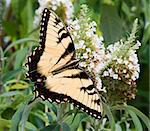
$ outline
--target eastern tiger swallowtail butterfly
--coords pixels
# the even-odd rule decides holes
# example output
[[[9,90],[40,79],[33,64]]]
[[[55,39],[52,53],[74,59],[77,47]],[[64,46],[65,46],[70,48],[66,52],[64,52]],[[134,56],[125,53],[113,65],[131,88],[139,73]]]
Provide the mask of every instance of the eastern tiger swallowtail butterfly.
[[[102,104],[96,90],[96,86],[94,78],[92,77],[85,71],[79,66],[79,61],[75,59],[75,49],[73,41],[68,30],[58,16],[53,12],[45,8],[42,15],[40,34],[40,40],[39,45],[31,54],[28,58],[26,65],[28,66],[28,71],[27,76],[34,83],[36,95],[37,94],[39,95],[35,97],[40,97],[44,100],[50,100],[48,101],[59,103],[64,102],[68,102],[73,104],[77,108],[82,110],[92,116],[96,118],[100,119],[103,110],[102,108]]]

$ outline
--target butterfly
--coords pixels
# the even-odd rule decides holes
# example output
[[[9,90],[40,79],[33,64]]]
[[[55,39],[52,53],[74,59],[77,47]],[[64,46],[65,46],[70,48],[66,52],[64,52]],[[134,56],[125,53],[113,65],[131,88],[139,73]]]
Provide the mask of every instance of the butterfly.
[[[103,110],[101,101],[96,89],[95,78],[88,74],[84,69],[79,66],[80,61],[75,58],[75,47],[71,36],[67,28],[56,14],[52,11],[46,8],[45,8],[42,15],[39,44],[37,48],[33,50],[30,56],[29,55],[26,64],[28,68],[27,76],[33,83],[34,81],[35,91],[37,95],[36,97],[40,97],[44,100],[48,100],[51,102],[61,103],[66,102],[72,103],[77,108],[82,110],[88,114],[98,119],[102,117]]]

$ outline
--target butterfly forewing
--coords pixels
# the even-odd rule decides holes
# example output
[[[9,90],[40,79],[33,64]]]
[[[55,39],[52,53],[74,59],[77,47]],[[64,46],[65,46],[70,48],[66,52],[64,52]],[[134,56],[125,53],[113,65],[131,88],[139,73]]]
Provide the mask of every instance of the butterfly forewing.
[[[46,21],[47,23],[46,23],[47,25],[46,38],[44,51],[42,56],[41,56],[40,60],[38,64],[39,72],[45,76],[50,75],[48,74],[56,69],[61,67],[70,61],[73,57],[75,53],[75,50],[73,42],[67,29],[61,21],[54,13],[55,12],[50,11],[46,9],[45,9],[43,13],[44,14],[46,14],[46,15],[43,15],[42,22],[42,26],[44,22],[44,26]],[[47,21],[47,15],[49,16],[48,23]],[[42,32],[41,34],[43,35]],[[46,70],[45,68],[46,66]]]
[[[32,52],[32,53],[28,58],[27,66],[29,67],[28,76],[34,83],[37,92],[42,99],[47,100],[54,101],[58,103],[65,102],[69,102],[74,104],[78,108],[83,110],[96,118],[101,118],[102,110],[102,105],[96,89],[94,78],[89,77],[89,75],[78,66],[78,61],[74,59],[75,54],[75,50],[73,42],[71,37],[68,31],[62,22],[54,12],[44,9],[42,17],[41,27],[40,34],[40,43],[36,50]]]

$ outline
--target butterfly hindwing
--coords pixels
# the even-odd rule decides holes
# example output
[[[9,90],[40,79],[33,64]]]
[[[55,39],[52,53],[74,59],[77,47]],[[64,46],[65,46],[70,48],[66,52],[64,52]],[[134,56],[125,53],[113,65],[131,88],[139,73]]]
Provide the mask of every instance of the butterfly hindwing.
[[[46,82],[46,86],[49,90],[58,94],[64,94],[71,97],[69,100],[70,101],[75,100],[76,102],[77,100],[80,106],[81,104],[81,103],[85,106],[83,107],[81,106],[81,109],[90,114],[98,118],[100,118],[101,113],[102,109],[101,104],[97,102],[100,101],[99,97],[95,89],[93,82],[85,72],[79,69],[76,69],[72,68],[74,69],[69,69],[65,70],[60,73],[56,74],[53,76],[51,76],[47,77]],[[58,98],[57,98],[58,100],[60,99]],[[96,111],[95,112],[95,113],[92,112]],[[76,104],[75,106],[77,106]]]
[[[28,58],[27,64],[29,69],[28,73],[28,77],[34,82],[35,89],[39,96],[45,100],[54,101],[58,103],[65,102],[69,102],[74,104],[78,108],[83,110],[96,118],[101,118],[102,110],[102,105],[96,89],[95,82],[88,74],[80,68],[78,64],[80,62],[77,60],[75,60],[75,50],[73,42],[69,32],[62,22],[55,13],[47,9],[44,9],[42,17],[40,35],[40,44],[32,53]]]

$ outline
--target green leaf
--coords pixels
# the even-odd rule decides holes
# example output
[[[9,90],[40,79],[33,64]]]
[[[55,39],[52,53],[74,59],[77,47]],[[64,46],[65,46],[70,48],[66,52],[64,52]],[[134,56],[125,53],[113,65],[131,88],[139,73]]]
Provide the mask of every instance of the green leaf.
[[[2,24],[3,28],[7,34],[9,36],[14,37],[18,36],[16,34],[17,30],[16,26],[18,25],[13,21],[3,21]]]
[[[9,120],[5,120],[7,119],[0,118],[0,131],[2,131],[6,130],[6,129],[11,127],[11,121]]]
[[[50,112],[46,112],[46,114],[50,123],[51,122],[53,121],[53,118]]]
[[[25,95],[21,94],[20,95],[16,95],[14,98],[13,102],[11,103],[11,107],[15,109],[15,108],[19,109],[18,108],[22,102],[26,100],[27,98],[26,99]]]
[[[116,123],[115,125],[116,131],[122,131],[122,129],[119,123]]]
[[[17,83],[16,84],[9,86],[9,90],[20,89],[25,89],[29,87],[26,83],[26,86],[25,84]]]
[[[1,117],[5,119],[10,120],[15,112],[15,110],[13,108],[9,107],[7,108],[1,113]],[[4,109],[4,108],[3,107],[3,109]]]
[[[23,7],[22,12],[20,12],[22,24],[20,29],[21,31],[22,36],[27,35],[33,28],[33,11],[32,7],[33,1],[29,0],[26,0],[26,4],[24,8]]]
[[[29,84],[24,81],[21,80],[19,81],[15,79],[12,79],[10,80],[4,83],[6,84],[3,85],[6,91],[8,91],[18,89],[25,89],[29,87]],[[21,94],[21,93],[20,92],[20,94]]]
[[[61,130],[61,126],[58,124],[52,124],[50,125],[45,127],[39,130],[40,131],[60,131]]]
[[[0,62],[1,60],[0,66],[0,81],[2,79],[1,76],[2,77],[1,73],[3,72],[4,64],[4,59],[5,61],[4,54],[3,50],[0,44],[0,60],[1,58]]]
[[[132,111],[133,112],[140,117],[147,127],[149,131],[150,129],[150,121],[148,117],[146,116],[140,111],[134,107],[132,106],[125,106],[125,109],[128,111]]]
[[[23,69],[21,68],[19,68],[19,69],[7,72],[6,73],[2,75],[2,79],[4,83],[5,82],[11,79],[17,75],[19,73],[21,73],[19,72]]]
[[[70,127],[65,123],[62,123],[61,125],[62,131],[71,131]]]
[[[30,122],[27,121],[26,128],[27,131],[30,131],[28,130],[33,131],[37,131],[38,130],[37,127]],[[23,131],[23,130],[22,129],[22,131]]]
[[[130,9],[126,3],[124,2],[122,2],[122,10],[126,15],[129,19],[132,15],[130,11]]]
[[[11,2],[13,13],[18,20],[20,19],[20,14],[24,8],[27,2],[26,0],[11,0]]]
[[[27,46],[26,48],[24,48],[20,50],[16,51],[16,56],[14,64],[14,70],[16,70],[20,68],[27,54],[28,50]]]
[[[113,43],[117,41],[122,38],[123,31],[122,22],[119,16],[115,6],[109,5],[104,4],[102,10],[101,18],[100,21],[100,25],[105,41],[108,44]]]
[[[30,128],[35,128],[35,126],[31,123],[27,122],[29,115],[29,114],[31,110],[38,101],[35,101],[30,104],[25,106],[22,116],[19,126],[20,131],[21,130],[24,130],[26,126],[27,127]],[[29,100],[31,100],[32,96],[29,96],[29,97],[26,102],[28,103]],[[27,123],[27,124],[26,125],[26,123]],[[32,124],[32,125],[31,126],[31,124]]]
[[[43,121],[43,122],[48,123],[49,121],[45,113],[40,110],[36,110],[36,112],[32,112],[32,113]]]
[[[31,122],[39,129],[41,129],[45,127],[45,123],[40,119],[37,117],[33,115],[30,115],[30,117],[33,116],[32,120],[31,118],[29,119],[33,121]]]
[[[143,129],[140,121],[136,114],[132,111],[130,110],[128,110],[129,113],[132,118],[135,128],[135,130],[142,131],[143,131]]]
[[[144,27],[144,31],[142,41],[142,46],[141,44],[142,48],[141,46],[142,50],[144,50],[142,49],[146,46],[145,45],[149,43],[150,29],[150,5],[147,0],[143,0],[142,2],[143,4],[142,8],[143,7],[144,16],[145,18],[144,23],[145,23]]]
[[[25,106],[23,102],[22,104],[20,104],[19,108],[13,116],[11,121],[12,123],[11,130],[9,131],[17,131],[18,130],[18,126],[22,117],[22,114],[26,105]]]
[[[14,46],[18,45],[23,43],[30,42],[38,43],[39,42],[34,39],[30,38],[23,38],[21,39],[20,39],[12,43],[4,50],[4,54],[11,48]]]
[[[77,130],[82,121],[84,121],[87,117],[87,115],[83,113],[78,113],[76,114],[67,116],[66,119],[67,120],[63,120],[69,125],[70,125],[71,129],[71,131]]]
[[[104,108],[105,112],[106,110],[106,115],[107,115],[111,126],[111,130],[114,131],[115,131],[115,121],[112,113],[109,106],[104,103],[103,102]]]
[[[4,93],[0,95],[0,97],[9,97],[22,94],[21,92],[17,91],[11,91]]]
[[[51,103],[48,101],[41,101],[41,103],[42,103],[46,106],[51,110],[50,115],[53,117],[51,118],[55,120],[56,118],[57,120],[57,112],[58,108],[57,110],[57,105],[53,104],[55,103]]]

